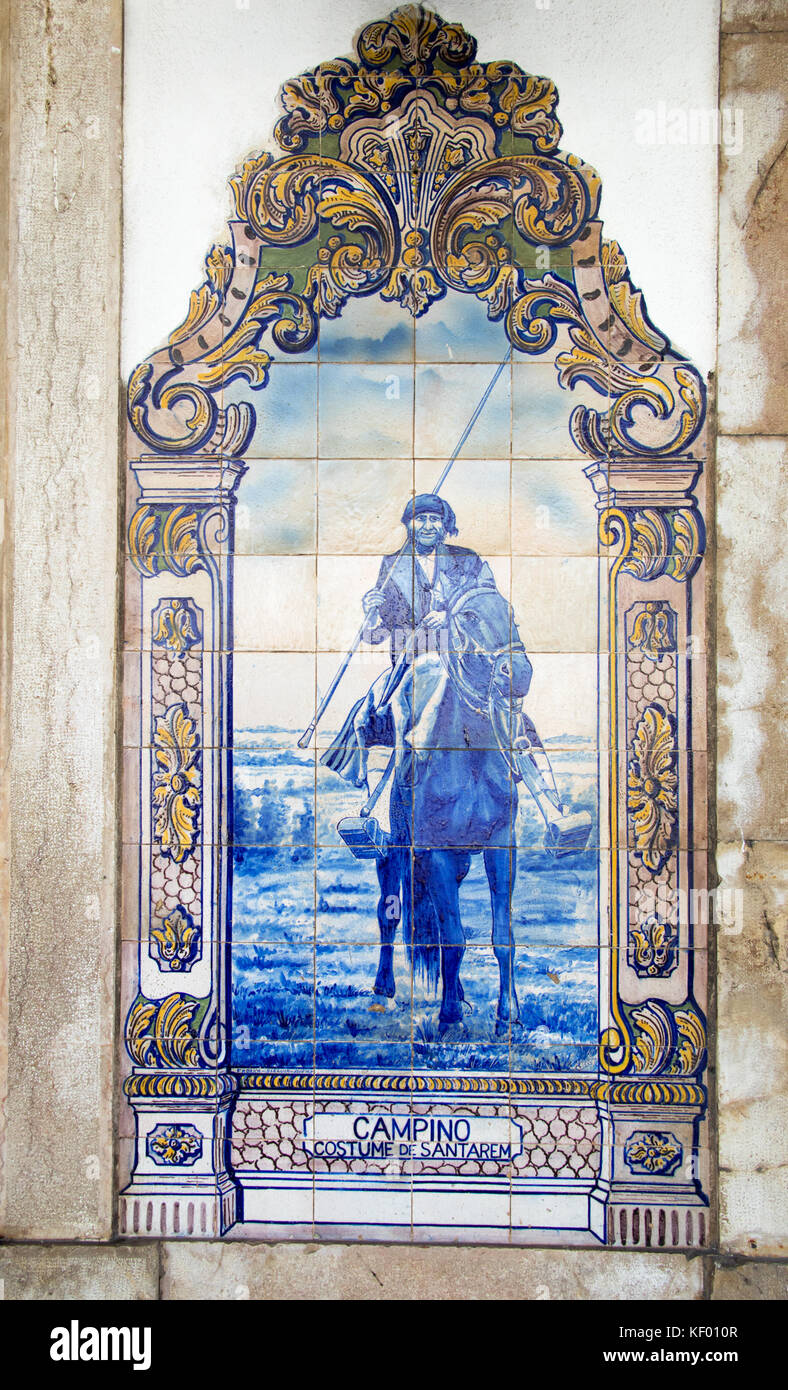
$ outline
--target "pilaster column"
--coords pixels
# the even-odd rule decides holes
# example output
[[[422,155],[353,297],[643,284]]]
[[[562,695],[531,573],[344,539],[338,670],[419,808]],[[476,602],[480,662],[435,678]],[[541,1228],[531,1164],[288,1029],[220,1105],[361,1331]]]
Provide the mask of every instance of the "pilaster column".
[[[644,1244],[647,1229],[656,1244],[704,1245],[707,1201],[700,1181],[707,1153],[698,1132],[706,1098],[701,1081],[706,1059],[705,992],[708,919],[705,823],[706,744],[703,580],[698,573],[704,550],[704,528],[696,496],[703,466],[696,458],[613,458],[595,463],[585,470],[598,496],[601,542],[611,553],[600,587],[600,666],[606,666],[607,740],[600,726],[600,786],[607,789],[601,859],[608,877],[609,935],[601,966],[601,1069],[608,1079],[599,1086],[599,1105],[606,1141],[596,1199],[606,1207],[605,1238],[612,1244]]]
[[[137,842],[126,846],[125,883],[140,885],[139,894],[129,891],[123,918],[137,921],[138,994],[128,1002],[124,1043],[133,1068],[124,1085],[135,1119],[135,1158],[131,1181],[121,1196],[121,1229],[126,1235],[223,1233],[236,1219],[236,1188],[227,1166],[228,1122],[236,1087],[229,1071],[230,1007],[230,944],[229,903],[231,787],[232,544],[235,490],[246,466],[211,454],[168,458],[144,455],[130,464],[141,493],[128,530],[130,571],[137,586],[137,647],[126,653],[125,781],[138,831]]]

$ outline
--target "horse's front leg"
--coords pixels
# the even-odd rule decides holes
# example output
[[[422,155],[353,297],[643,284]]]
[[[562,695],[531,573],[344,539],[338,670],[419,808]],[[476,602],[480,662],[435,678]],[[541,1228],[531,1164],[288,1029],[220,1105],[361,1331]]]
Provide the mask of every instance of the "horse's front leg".
[[[514,939],[511,924],[511,904],[516,872],[516,854],[513,848],[504,847],[486,850],[484,854],[485,867],[490,888],[492,912],[492,941],[494,954],[499,967],[500,982],[496,1024],[496,1033],[501,1036],[508,1032],[510,1027],[519,1023],[519,1006],[516,993],[514,974]]]
[[[428,855],[428,882],[430,895],[439,926],[441,952],[442,1000],[439,1021],[439,1037],[450,1027],[463,1021],[463,995],[460,980],[460,969],[465,947],[465,936],[460,917],[458,863],[456,852],[447,850],[431,850]]]
[[[401,889],[402,885],[402,849],[396,848],[376,860],[376,866],[379,885],[379,894],[377,912],[381,944],[379,964],[374,987],[374,993],[390,998],[394,997],[396,989],[393,967],[394,943],[397,927],[402,915]]]

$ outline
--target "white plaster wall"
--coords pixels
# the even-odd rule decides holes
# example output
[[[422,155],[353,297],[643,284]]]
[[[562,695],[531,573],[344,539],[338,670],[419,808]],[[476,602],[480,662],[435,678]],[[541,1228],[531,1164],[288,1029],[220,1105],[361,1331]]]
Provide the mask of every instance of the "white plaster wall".
[[[634,283],[644,288],[651,317],[706,375],[715,362],[717,144],[677,142],[683,121],[670,113],[717,108],[719,0],[535,0],[435,0],[445,20],[460,22],[478,39],[480,60],[512,59],[527,71],[552,77],[558,88],[564,147],[595,166],[603,178],[602,212],[607,235],[618,240],[627,255]],[[204,279],[203,257],[222,232],[231,207],[227,178],[251,149],[274,148],[272,133],[278,110],[275,97],[282,82],[317,63],[351,51],[357,30],[395,8],[389,0],[195,0],[125,0],[124,169],[124,289],[122,369],[126,374],[183,320],[190,290]],[[644,110],[653,112],[657,143],[643,144]]]

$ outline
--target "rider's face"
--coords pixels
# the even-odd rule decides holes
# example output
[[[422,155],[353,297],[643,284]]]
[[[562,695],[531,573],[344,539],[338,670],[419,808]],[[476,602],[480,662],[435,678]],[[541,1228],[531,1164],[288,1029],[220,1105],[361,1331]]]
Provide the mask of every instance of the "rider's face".
[[[442,514],[437,512],[420,512],[414,519],[412,525],[412,532],[417,550],[428,552],[433,549],[444,537],[444,523]]]

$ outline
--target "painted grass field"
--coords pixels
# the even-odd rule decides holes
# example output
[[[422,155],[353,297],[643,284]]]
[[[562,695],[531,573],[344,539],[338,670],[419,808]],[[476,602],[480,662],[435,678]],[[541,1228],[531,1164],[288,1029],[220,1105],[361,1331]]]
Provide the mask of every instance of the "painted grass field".
[[[595,820],[589,850],[556,861],[541,849],[542,825],[530,796],[521,789],[518,822],[517,880],[513,903],[516,984],[521,1022],[501,1038],[494,1032],[499,972],[490,944],[491,925],[489,892],[481,855],[474,855],[461,891],[461,908],[467,941],[461,976],[466,1000],[465,1022],[448,1039],[438,1040],[439,994],[412,973],[401,940],[395,949],[396,996],[391,1002],[372,993],[379,953],[376,912],[378,889],[374,861],[356,861],[335,831],[338,818],[358,813],[363,796],[300,751],[287,731],[258,728],[237,733],[235,756],[235,828],[233,902],[233,1005],[235,1062],[240,1066],[500,1071],[595,1070],[597,1025],[597,839],[595,750],[580,740],[560,739],[561,748],[547,747],[567,810],[591,810]]]

